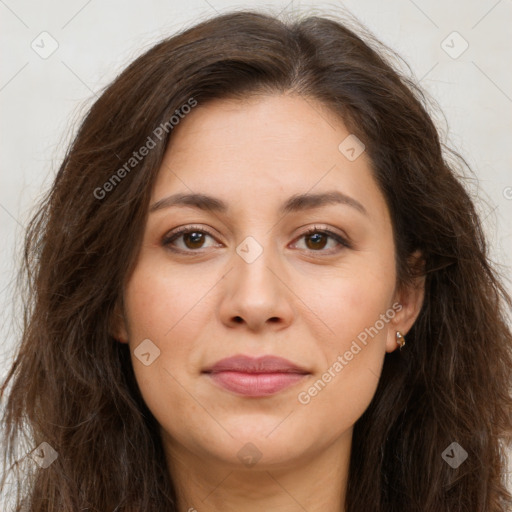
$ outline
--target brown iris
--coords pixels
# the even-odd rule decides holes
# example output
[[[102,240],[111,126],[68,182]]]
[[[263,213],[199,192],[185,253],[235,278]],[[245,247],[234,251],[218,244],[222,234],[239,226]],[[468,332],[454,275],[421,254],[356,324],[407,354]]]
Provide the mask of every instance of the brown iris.
[[[185,243],[186,246],[191,249],[200,248],[204,239],[205,234],[200,232],[196,232],[194,231],[192,232],[183,234],[183,239]],[[190,240],[190,244],[186,242],[188,241],[186,240]]]
[[[311,249],[323,249],[325,246],[327,242],[328,237],[326,234],[320,233],[314,233],[314,234],[306,236],[306,245]],[[307,242],[312,242],[312,246]]]

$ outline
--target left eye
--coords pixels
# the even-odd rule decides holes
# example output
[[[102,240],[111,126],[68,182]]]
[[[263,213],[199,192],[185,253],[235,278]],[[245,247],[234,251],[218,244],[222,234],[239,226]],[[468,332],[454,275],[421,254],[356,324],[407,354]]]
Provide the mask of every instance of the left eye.
[[[215,240],[213,235],[201,228],[188,227],[184,227],[168,234],[163,240],[162,244],[172,250],[178,252],[197,252],[196,250],[205,248],[204,244],[206,237]],[[317,228],[313,228],[296,239],[305,241],[305,249],[315,252],[329,252],[324,250],[331,240],[331,247],[327,247],[328,250],[334,249],[338,246],[346,247],[350,247],[348,242],[344,238],[337,234],[328,230],[322,230]],[[176,241],[181,241],[181,244],[177,244]]]
[[[341,236],[328,230],[322,230],[315,228],[303,234],[297,239],[299,240],[304,239],[306,248],[315,252],[328,252],[323,250],[328,244],[329,238],[333,243],[328,249],[334,248],[338,245],[349,247],[348,242]]]

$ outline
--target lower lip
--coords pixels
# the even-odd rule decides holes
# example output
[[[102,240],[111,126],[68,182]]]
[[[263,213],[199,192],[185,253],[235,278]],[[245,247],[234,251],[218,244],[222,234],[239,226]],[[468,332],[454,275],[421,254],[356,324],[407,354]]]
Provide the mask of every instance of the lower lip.
[[[303,379],[307,375],[295,373],[260,373],[260,374],[229,371],[223,371],[208,374],[213,381],[220,386],[228,390],[241,395],[255,397],[259,397],[272,395],[289,387]]]

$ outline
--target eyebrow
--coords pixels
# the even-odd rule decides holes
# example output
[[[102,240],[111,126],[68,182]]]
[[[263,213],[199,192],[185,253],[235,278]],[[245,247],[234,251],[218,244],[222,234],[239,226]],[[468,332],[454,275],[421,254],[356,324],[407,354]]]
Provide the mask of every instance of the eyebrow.
[[[338,191],[329,191],[327,192],[313,194],[309,193],[292,195],[280,208],[280,214],[284,215],[288,213],[319,208],[331,204],[341,204],[349,206],[355,209],[365,215],[369,215],[364,206],[357,200]],[[149,209],[150,213],[166,208],[177,206],[189,206],[202,210],[217,213],[226,213],[229,209],[228,205],[223,201],[217,198],[203,194],[197,193],[191,193],[187,194],[179,193],[164,198],[154,203]]]

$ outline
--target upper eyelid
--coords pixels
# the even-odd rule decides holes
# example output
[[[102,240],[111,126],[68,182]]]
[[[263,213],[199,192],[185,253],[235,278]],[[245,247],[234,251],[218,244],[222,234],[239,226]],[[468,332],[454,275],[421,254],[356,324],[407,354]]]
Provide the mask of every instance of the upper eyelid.
[[[217,237],[217,236],[212,229],[197,225],[185,225],[174,228],[166,233],[163,238],[167,238],[170,236],[176,236],[174,235],[195,231],[203,232],[213,237]],[[319,231],[328,232],[338,236],[344,238],[348,239],[348,236],[343,232],[338,232],[340,228],[332,228],[326,225],[325,226],[319,225],[316,223],[307,227],[296,236],[298,237],[306,235],[313,231]]]

